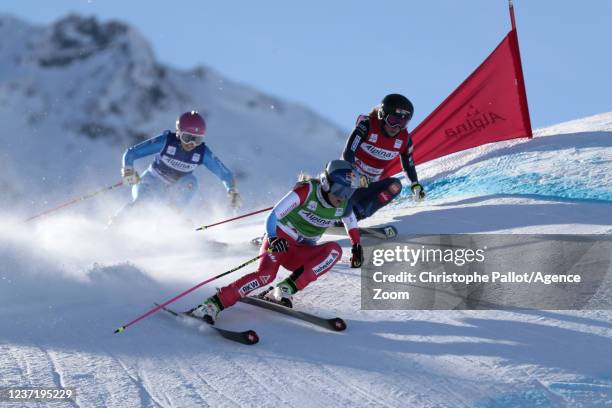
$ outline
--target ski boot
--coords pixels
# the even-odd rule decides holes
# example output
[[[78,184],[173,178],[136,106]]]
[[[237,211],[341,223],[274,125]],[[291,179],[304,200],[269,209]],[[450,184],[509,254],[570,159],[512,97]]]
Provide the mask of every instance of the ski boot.
[[[270,287],[267,291],[262,294],[263,299],[270,302],[279,304],[288,308],[292,308],[292,295],[297,292],[297,288],[291,278],[288,278],[278,283],[276,287]]]
[[[213,295],[207,299],[200,305],[190,310],[186,313],[201,319],[210,324],[210,325],[214,325],[216,319],[219,313],[223,308],[218,295]]]

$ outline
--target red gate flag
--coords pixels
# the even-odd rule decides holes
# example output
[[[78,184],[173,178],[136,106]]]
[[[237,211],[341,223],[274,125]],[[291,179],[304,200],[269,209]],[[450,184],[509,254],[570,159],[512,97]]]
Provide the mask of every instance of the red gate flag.
[[[412,132],[414,147],[413,159],[417,165],[439,157],[488,143],[523,137],[532,138],[532,132],[516,31],[514,27],[484,62]],[[402,169],[399,157],[385,172],[384,178],[399,173]]]

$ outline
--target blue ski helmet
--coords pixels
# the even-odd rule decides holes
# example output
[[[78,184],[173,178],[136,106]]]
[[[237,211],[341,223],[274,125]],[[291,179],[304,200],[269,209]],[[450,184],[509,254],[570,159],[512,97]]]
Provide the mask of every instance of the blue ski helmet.
[[[321,185],[324,191],[335,195],[344,199],[349,199],[355,191],[355,176],[352,165],[348,162],[344,160],[332,160],[327,165],[325,170],[320,177]]]

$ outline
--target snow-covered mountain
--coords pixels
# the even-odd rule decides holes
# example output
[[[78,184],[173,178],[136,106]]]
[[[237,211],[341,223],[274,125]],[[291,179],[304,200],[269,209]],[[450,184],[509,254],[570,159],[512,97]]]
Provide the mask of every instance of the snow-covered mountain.
[[[247,206],[257,197],[267,202],[274,199],[291,184],[299,171],[318,172],[326,161],[336,158],[346,135],[334,125],[305,107],[270,96],[242,84],[232,82],[210,68],[200,66],[184,72],[157,61],[148,42],[134,29],[120,22],[101,22],[93,18],[69,16],[49,26],[36,26],[3,14],[0,19],[0,117],[4,129],[0,137],[0,186],[3,190],[0,205],[7,205],[11,198],[19,198],[24,213],[30,213],[118,181],[121,153],[131,144],[173,128],[177,116],[184,111],[195,109],[204,114],[208,122],[207,145],[235,172],[240,192],[244,193]],[[204,179],[202,197],[225,201],[221,184],[205,170],[198,170]],[[143,158],[137,167],[142,170],[150,161]],[[120,200],[129,200],[129,192],[124,188]]]

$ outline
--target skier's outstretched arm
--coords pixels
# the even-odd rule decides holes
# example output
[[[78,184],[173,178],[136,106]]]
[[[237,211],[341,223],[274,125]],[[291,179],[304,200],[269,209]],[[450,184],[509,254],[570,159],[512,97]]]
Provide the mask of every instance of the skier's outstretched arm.
[[[164,134],[151,138],[129,148],[124,152],[122,160],[122,168],[133,167],[135,160],[160,152],[163,148],[165,144],[167,135],[165,132]]]
[[[358,227],[358,222],[356,217],[352,209],[351,209],[349,213],[344,217],[343,216],[342,221],[349,236],[352,244],[360,244],[360,233]]]
[[[342,220],[344,224],[351,241],[352,245],[351,253],[350,262],[352,268],[358,268],[362,266],[363,260],[363,251],[362,247],[360,243],[360,233],[358,227],[358,222],[356,217],[351,207],[348,213]]]
[[[151,138],[127,149],[122,158],[122,164],[121,173],[124,183],[128,185],[134,185],[138,183],[140,179],[138,173],[134,168],[134,161],[141,158],[160,152],[165,145],[168,132],[164,132],[163,134],[153,138]]]
[[[218,177],[223,183],[225,187],[228,192],[235,190],[235,181],[232,173],[212,152],[207,145],[204,155],[203,163],[205,167]]]
[[[419,183],[416,170],[415,165],[413,158],[413,151],[414,147],[411,137],[408,140],[408,145],[406,150],[401,156],[401,163],[403,168],[411,182],[411,190],[415,199],[420,200],[424,199],[426,195],[425,191],[422,185]]]
[[[412,138],[408,138],[408,145],[406,150],[401,156],[401,161],[402,167],[405,172],[412,183],[418,183],[418,178],[415,165],[413,158],[413,152],[414,148]]]

